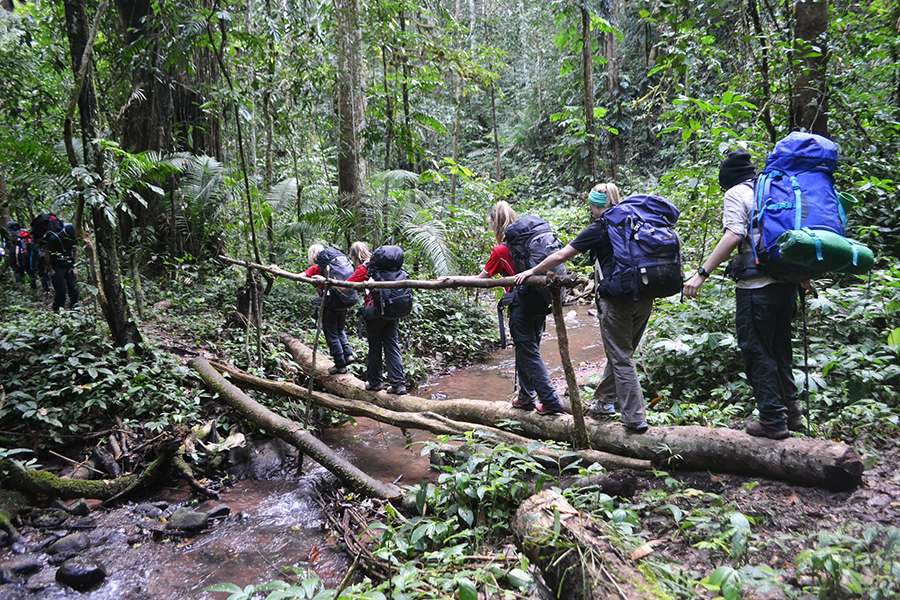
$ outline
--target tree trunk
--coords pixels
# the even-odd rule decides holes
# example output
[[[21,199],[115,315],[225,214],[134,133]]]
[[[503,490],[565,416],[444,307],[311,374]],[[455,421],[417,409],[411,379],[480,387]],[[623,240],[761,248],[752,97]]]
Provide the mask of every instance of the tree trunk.
[[[593,83],[592,44],[590,12],[583,5],[580,10],[582,31],[583,101],[585,125],[585,140],[587,152],[587,174],[592,184],[596,179],[596,160],[594,146],[594,116]]]
[[[26,469],[14,461],[0,460],[0,471],[6,471],[5,485],[31,495],[63,499],[89,498],[105,500],[120,498],[127,494],[147,486],[164,475],[171,465],[171,461],[179,445],[171,443],[161,449],[158,457],[139,474],[128,474],[114,479],[94,480],[83,480],[60,478],[46,470]]]
[[[393,92],[390,87],[388,76],[388,66],[386,45],[383,42],[381,46],[382,70],[385,99],[385,109],[386,113],[385,126],[385,145],[384,168],[386,170],[390,169],[391,163],[391,152],[394,134],[394,103]]]
[[[98,275],[106,302],[101,305],[115,344],[121,348],[131,343],[139,351],[143,342],[141,334],[133,318],[121,281],[116,227],[109,221],[104,210],[95,208],[92,212],[92,218],[96,242],[96,252],[100,269]]]
[[[221,399],[256,426],[296,447],[306,455],[312,458],[332,473],[345,485],[369,496],[387,499],[396,499],[402,495],[402,490],[397,486],[374,479],[334,452],[326,445],[295,422],[277,415],[245,394],[226,380],[204,358],[195,358],[190,363],[211,390],[217,392]]]
[[[624,558],[622,550],[613,542],[619,537],[606,522],[579,512],[557,491],[546,490],[525,500],[516,512],[512,525],[519,549],[540,568],[545,582],[556,598],[571,600],[669,598],[668,594],[655,583],[647,579],[632,561]]]
[[[335,0],[337,25],[337,58],[338,74],[337,97],[339,124],[338,189],[340,206],[356,215],[359,231],[363,226],[361,210],[365,204],[366,163],[363,154],[365,119],[365,95],[362,59],[362,41],[357,0]]]
[[[828,4],[827,0],[797,0],[795,4],[794,58],[799,61],[791,99],[790,115],[791,129],[803,129],[824,136],[828,136],[827,89],[826,69],[827,63],[827,50]]]
[[[6,180],[3,174],[0,174],[0,245],[4,245],[4,247],[12,247],[12,241],[6,224],[11,220],[11,216],[9,198],[7,194]],[[0,274],[5,274],[7,268],[11,268],[14,262],[14,255],[11,253],[4,258],[2,265],[0,263]]]
[[[763,30],[758,7],[758,0],[748,0],[748,13],[752,22],[755,36],[760,46],[761,58],[757,63],[762,83],[761,89],[762,101],[762,119],[768,133],[770,144],[774,145],[777,140],[777,132],[772,120],[771,107],[772,98],[769,61],[769,39]]]
[[[142,343],[141,334],[133,320],[121,282],[116,228],[109,220],[103,207],[96,207],[91,210],[96,242],[95,248],[99,269],[98,277],[104,300],[101,306],[115,344],[121,347],[130,344],[139,349]],[[93,165],[95,172],[102,177],[104,172],[103,154],[95,144],[95,131],[96,101],[89,64],[78,100],[85,165]],[[83,54],[89,39],[84,0],[64,0],[67,31],[70,46],[73,72],[77,78],[82,65]]]
[[[605,54],[607,61],[607,88],[613,107],[613,113],[617,121],[621,123],[622,111],[622,92],[620,84],[620,70],[617,49],[617,41],[614,33],[610,32],[605,35]],[[614,181],[617,177],[618,166],[624,162],[624,150],[621,128],[617,134],[609,133],[610,151],[610,171]],[[621,0],[609,0],[609,21],[615,27],[619,27],[619,16]]]
[[[574,436],[575,447],[579,449],[590,448],[586,430],[579,390],[569,352],[568,340],[564,317],[562,310],[562,288],[551,289],[552,299],[552,312],[554,319],[560,356],[567,384],[568,395],[572,411],[573,418]]]
[[[452,70],[453,84],[454,118],[452,137],[452,158],[455,165],[459,163],[459,145],[460,131],[461,109],[461,98],[462,76],[458,69]],[[451,200],[455,200],[457,195],[457,189],[458,177],[456,173],[452,172],[450,178],[450,184],[451,188],[450,193]],[[460,19],[460,0],[455,0],[453,18],[457,25]]]
[[[620,455],[646,459],[663,468],[725,472],[762,477],[835,490],[851,490],[861,483],[863,467],[860,457],[846,444],[817,439],[794,438],[778,441],[754,437],[738,430],[692,426],[652,427],[647,433],[638,435],[627,432],[621,424],[586,418],[586,426],[592,448]],[[297,364],[329,392],[342,397],[361,400],[398,412],[432,412],[450,419],[491,426],[502,421],[516,421],[518,434],[531,438],[571,442],[574,437],[573,418],[569,415],[546,417],[512,408],[508,403],[469,399],[431,400],[410,396],[397,396],[367,391],[364,383],[351,375],[328,376],[331,361],[321,357],[313,372],[310,349],[285,333],[282,339]]]
[[[409,69],[407,57],[407,50],[404,44],[401,53],[401,71],[402,75],[401,84],[401,92],[404,122],[403,137],[405,157],[403,168],[411,171],[414,167],[415,159],[413,149],[412,129],[410,119],[409,82]],[[406,21],[405,12],[402,8],[399,12],[399,25],[405,41],[406,29]]]
[[[492,82],[490,92],[492,116],[492,125],[493,139],[495,154],[495,180],[500,182],[501,176],[501,156],[498,133],[498,128],[496,106],[496,87]]]
[[[440,415],[424,412],[404,412],[390,410],[368,402],[348,399],[322,392],[310,391],[294,383],[268,380],[248,374],[234,367],[216,362],[211,362],[213,367],[224,374],[239,387],[287,397],[293,399],[314,403],[319,406],[355,417],[365,417],[384,423],[406,429],[418,429],[437,434],[460,435],[470,431],[476,432],[487,442],[491,440],[528,447],[533,457],[546,466],[553,468],[564,468],[579,459],[581,466],[597,463],[609,469],[624,468],[638,470],[647,470],[652,468],[650,461],[625,457],[593,450],[571,451],[543,445],[535,447],[535,440],[489,426],[452,420]]]

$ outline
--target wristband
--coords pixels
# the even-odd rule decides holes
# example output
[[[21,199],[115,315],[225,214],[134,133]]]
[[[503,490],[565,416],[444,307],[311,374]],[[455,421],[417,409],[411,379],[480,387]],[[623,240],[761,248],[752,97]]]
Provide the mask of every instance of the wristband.
[[[698,268],[697,274],[706,279],[710,277],[710,273],[708,271],[704,270],[706,269],[702,266]]]

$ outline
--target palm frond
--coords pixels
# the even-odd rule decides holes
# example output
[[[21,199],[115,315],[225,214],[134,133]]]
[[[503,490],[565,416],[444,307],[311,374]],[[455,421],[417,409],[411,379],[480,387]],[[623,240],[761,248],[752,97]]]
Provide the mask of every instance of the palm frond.
[[[295,207],[298,194],[298,184],[297,179],[292,177],[284,179],[272,186],[266,195],[266,200],[276,212],[286,211]]]
[[[393,188],[410,186],[411,187],[416,186],[419,181],[419,174],[411,171],[400,169],[381,171],[374,174],[372,178],[374,184],[380,187],[386,185]]]
[[[432,266],[438,276],[449,274],[455,270],[455,261],[446,238],[446,228],[441,221],[434,219],[434,215],[426,209],[410,207],[405,219],[401,226],[401,232],[408,244],[420,251]]]

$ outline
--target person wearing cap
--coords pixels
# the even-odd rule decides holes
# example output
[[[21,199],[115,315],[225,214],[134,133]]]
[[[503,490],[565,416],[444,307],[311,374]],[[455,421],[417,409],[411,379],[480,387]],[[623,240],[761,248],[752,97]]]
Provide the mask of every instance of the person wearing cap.
[[[589,415],[597,417],[609,417],[615,415],[617,401],[620,407],[623,423],[627,432],[641,434],[647,431],[645,400],[639,381],[633,355],[642,337],[649,319],[653,304],[653,298],[597,298],[600,315],[601,333],[607,360],[600,382],[594,394],[594,405],[586,410]],[[517,283],[521,284],[529,275],[545,273],[582,252],[590,252],[603,278],[608,278],[613,272],[615,261],[607,223],[603,216],[607,209],[619,203],[620,195],[617,186],[612,183],[601,183],[594,186],[588,195],[588,203],[593,220],[578,236],[562,249],[550,255],[536,266],[517,275]]]
[[[752,257],[752,244],[756,243],[758,232],[748,236],[755,198],[754,189],[756,172],[748,152],[741,150],[728,153],[719,168],[719,182],[724,194],[723,226],[724,233],[710,255],[682,289],[686,298],[694,298],[714,270],[738,248],[738,254],[729,267],[730,275],[736,279],[736,331],[748,381],[752,387],[760,419],[747,424],[746,431],[753,436],[783,439],[802,427],[800,404],[792,370],[791,323],[796,311],[797,284],[779,281],[755,267]]]

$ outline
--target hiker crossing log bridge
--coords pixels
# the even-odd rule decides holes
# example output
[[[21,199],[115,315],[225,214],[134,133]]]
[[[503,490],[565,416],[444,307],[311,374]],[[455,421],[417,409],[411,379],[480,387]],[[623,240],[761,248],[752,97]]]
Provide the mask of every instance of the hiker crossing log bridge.
[[[642,435],[630,434],[619,424],[584,418],[587,439],[592,450],[651,461],[660,468],[725,472],[762,477],[835,490],[851,490],[862,482],[863,461],[850,446],[842,443],[810,438],[792,438],[779,441],[753,437],[739,430],[693,426],[654,427]],[[314,351],[285,333],[282,338],[299,367],[329,393],[345,399],[360,400],[395,413],[423,413],[457,422],[495,428],[499,422],[516,422],[516,434],[535,440],[576,441],[576,421],[571,415],[543,416],[518,410],[505,403],[474,399],[462,399],[435,401],[410,395],[394,396],[381,392],[367,391],[363,382],[352,375],[329,375],[328,370],[334,364],[324,357],[317,360]],[[482,288],[507,287],[515,284],[515,278],[485,279],[474,277],[449,277],[432,281],[410,280],[383,282],[347,282],[306,276],[270,266],[219,256],[221,261],[303,283],[360,289],[409,287],[420,289]],[[571,287],[578,284],[578,279],[531,276],[527,284]],[[573,411],[581,408],[573,403]],[[298,394],[298,399],[310,400]]]
[[[585,418],[588,436],[592,449],[622,456],[645,459],[664,469],[704,470],[754,476],[835,490],[851,490],[862,482],[863,462],[851,447],[843,443],[811,438],[791,438],[779,441],[753,437],[739,430],[693,426],[653,427],[642,435],[628,433],[621,424]],[[515,422],[517,434],[531,439],[571,442],[574,436],[573,418],[569,415],[543,416],[513,408],[508,403],[473,399],[432,400],[409,395],[395,396],[382,392],[366,391],[364,382],[349,374],[328,375],[332,362],[322,356],[313,367],[312,349],[285,333],[282,339],[298,366],[330,393],[345,398],[363,401],[395,412],[426,412],[453,420],[493,427],[502,422]]]

